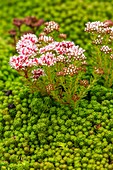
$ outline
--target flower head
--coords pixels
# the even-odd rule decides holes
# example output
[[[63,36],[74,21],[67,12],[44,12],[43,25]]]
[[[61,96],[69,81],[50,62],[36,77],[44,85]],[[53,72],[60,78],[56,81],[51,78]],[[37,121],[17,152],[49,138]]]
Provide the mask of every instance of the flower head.
[[[93,40],[93,42],[92,43],[97,45],[102,44],[103,40],[103,37],[99,35],[98,35],[97,39]]]
[[[113,22],[110,20],[106,20],[108,21],[100,22],[101,21],[90,22],[86,23],[86,26],[85,31],[87,32],[94,33],[95,32],[101,34],[106,34],[106,33],[110,34],[112,31],[111,26],[113,26]]]
[[[53,41],[55,42],[50,43],[47,45],[39,49],[39,53],[41,54],[52,51],[55,51],[56,46],[58,42]]]
[[[38,59],[37,58],[31,59],[28,58],[30,57],[23,55],[18,55],[20,56],[15,56],[11,57],[9,63],[11,66],[13,68],[17,70],[23,70],[27,67],[31,67],[37,65],[38,65]]]
[[[54,52],[58,55],[66,55],[68,59],[69,58],[73,58],[72,57],[76,60],[82,60],[86,59],[85,55],[83,54],[85,50],[78,46],[79,45],[75,46],[74,42],[69,41],[55,42],[55,41],[51,43],[50,44],[45,46],[45,47],[40,48],[39,52],[43,54],[44,53],[53,51]]]
[[[44,65],[51,66],[55,64],[56,62],[55,54],[54,54],[51,52],[47,52],[46,54],[42,54],[42,55],[39,59],[39,63],[40,65]]]
[[[101,30],[102,27],[104,27],[104,23],[99,21],[94,21],[96,22],[90,22],[86,23],[86,26],[85,31],[90,32],[92,32],[97,31],[97,32]]]
[[[41,76],[45,76],[45,74],[44,70],[39,68],[39,69],[32,70],[32,74],[33,74],[32,78],[35,80],[36,80]]]
[[[28,56],[20,55],[19,56],[15,56],[11,57],[9,63],[11,67],[17,70],[22,69],[25,67],[22,65],[25,65],[25,63],[28,59]]]
[[[20,27],[23,23],[24,22],[23,19],[14,18],[13,20],[13,24],[18,27]]]
[[[110,53],[112,50],[109,46],[103,45],[100,50],[106,54]]]
[[[59,30],[59,26],[58,23],[57,23],[53,21],[49,21],[51,22],[46,22],[45,24],[46,28],[45,26],[44,31],[46,34],[50,33],[55,30],[58,31]]]
[[[17,52],[20,54],[30,56],[35,56],[38,49],[36,44],[38,41],[38,39],[36,35],[29,33],[27,34],[22,36],[21,39],[22,40],[19,40],[16,46]]]
[[[24,18],[24,23],[27,25],[32,27],[34,23],[35,23],[39,20],[35,17],[33,16],[28,16]]]

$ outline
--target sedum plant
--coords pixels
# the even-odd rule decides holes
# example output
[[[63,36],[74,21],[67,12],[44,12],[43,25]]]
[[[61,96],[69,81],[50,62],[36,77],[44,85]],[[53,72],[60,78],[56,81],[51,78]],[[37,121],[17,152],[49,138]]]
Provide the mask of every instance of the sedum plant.
[[[103,81],[102,81],[104,86],[107,87],[112,87],[113,85],[113,50],[113,21],[109,20],[107,20],[103,22],[98,21],[92,22],[90,22],[86,23],[85,31],[89,33],[90,33],[93,46],[93,51],[91,59],[92,64],[94,67],[95,71],[97,74],[101,74],[102,76]]]
[[[24,34],[18,42],[16,48],[18,55],[12,56],[10,59],[10,63],[11,67],[17,70],[26,80],[28,86],[30,86],[33,91],[39,91],[43,95],[48,95],[52,97],[57,101],[61,103],[75,105],[77,101],[84,97],[87,92],[97,79],[96,75],[93,80],[86,79],[87,63],[85,54],[83,53],[86,51],[77,45],[70,41],[66,41],[66,34],[59,34],[59,26],[55,21],[45,22],[45,26],[42,33],[38,37],[34,34],[28,33],[30,34]]]

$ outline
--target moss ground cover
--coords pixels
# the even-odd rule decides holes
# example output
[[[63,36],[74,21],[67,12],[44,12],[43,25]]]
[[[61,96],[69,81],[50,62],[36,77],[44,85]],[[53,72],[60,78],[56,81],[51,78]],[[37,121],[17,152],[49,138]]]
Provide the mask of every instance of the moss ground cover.
[[[90,101],[85,99],[81,100],[79,107],[72,110],[68,107],[55,103],[48,97],[40,97],[40,94],[36,93],[32,94],[28,92],[28,89],[23,87],[21,83],[14,82],[10,85],[6,81],[6,86],[1,89],[5,89],[0,92],[0,129],[1,131],[0,136],[1,140],[0,147],[1,152],[0,159],[0,165],[2,169],[46,169],[93,169],[113,169],[113,145],[112,147],[113,138],[113,90],[104,88],[100,86],[96,86],[91,92],[91,97]]]
[[[12,19],[15,18],[22,18],[28,16],[35,16],[39,18],[42,18],[47,21],[48,20],[53,20],[59,23],[64,32],[68,34],[70,36],[67,36],[78,43],[85,45],[88,39],[86,39],[84,34],[83,33],[84,27],[84,23],[88,22],[86,21],[103,20],[112,19],[112,12],[111,14],[113,2],[107,1],[105,2],[101,0],[102,1],[94,0],[92,3],[90,0],[86,0],[85,2],[82,0],[73,2],[69,0],[62,1],[64,0],[56,0],[51,2],[50,0],[46,0],[46,1],[42,3],[41,1],[34,0],[32,4],[30,1],[26,0],[20,2],[19,0],[14,0],[10,1],[6,0],[5,2],[1,2],[0,7],[1,8],[0,13],[1,19],[2,17],[1,23],[2,27],[0,30],[4,37],[8,37],[7,36],[6,32],[10,29],[12,28]]]
[[[113,18],[112,10],[113,2],[109,1],[91,1],[89,0],[83,1],[57,0],[53,1],[47,0],[42,3],[40,0],[28,1],[24,0],[24,1],[15,0],[9,1],[8,0],[0,2],[0,14],[1,18],[0,35],[0,82],[0,170],[36,170],[41,169],[50,170],[93,170],[106,170],[113,169],[113,92],[112,88],[108,88],[101,86],[101,83],[96,85],[80,103],[78,108],[71,110],[67,106],[58,104],[48,97],[42,97],[37,93],[29,93],[28,89],[21,84],[21,79],[17,73],[17,72],[10,68],[9,63],[9,57],[15,53],[14,49],[11,45],[12,40],[7,32],[13,28],[12,22],[13,18],[22,18],[28,16],[35,16],[40,19],[41,17],[46,21],[54,20],[61,25],[61,31],[67,34],[69,38],[89,51],[86,56],[90,57],[90,45],[87,33],[84,34],[84,24],[89,21],[99,20],[101,21]]]

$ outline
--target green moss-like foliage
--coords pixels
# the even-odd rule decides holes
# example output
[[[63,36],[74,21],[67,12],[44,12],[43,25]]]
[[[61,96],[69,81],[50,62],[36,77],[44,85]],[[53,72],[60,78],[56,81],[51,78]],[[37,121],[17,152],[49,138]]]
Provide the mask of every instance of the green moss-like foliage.
[[[0,92],[0,160],[0,165],[1,169],[40,169],[44,169],[48,170],[53,169],[70,169],[91,169],[93,166],[93,169],[113,169],[113,144],[112,146],[113,138],[113,99],[112,101],[113,93],[113,89],[107,89],[101,86],[96,86],[91,92],[91,96],[90,100],[84,99],[80,101],[78,108],[72,110],[68,107],[63,105],[59,105],[51,100],[51,98],[47,97],[41,97],[40,94],[36,93],[31,94],[21,83],[13,83],[9,85],[7,82],[5,87],[2,88],[2,92]]]
[[[31,1],[25,0],[24,1],[14,0],[10,1],[6,0],[6,1],[1,2],[1,6],[0,15],[2,18],[1,23],[1,27],[2,25],[0,32],[4,34],[2,35],[7,38],[7,31],[12,28],[12,19],[15,18],[22,18],[28,16],[35,16],[39,18],[43,18],[46,21],[54,20],[60,24],[63,31],[68,34],[71,39],[80,44],[85,45],[88,39],[84,33],[84,24],[89,21],[93,21],[98,20],[102,21],[108,19],[112,19],[113,13],[112,15],[112,10],[113,2],[111,1],[105,1],[107,2],[95,0],[94,1],[88,0],[85,1],[81,0],[74,1],[66,0],[65,1],[61,0],[57,0],[53,1],[47,0],[42,3],[42,2],[38,0],[34,0],[33,3]]]

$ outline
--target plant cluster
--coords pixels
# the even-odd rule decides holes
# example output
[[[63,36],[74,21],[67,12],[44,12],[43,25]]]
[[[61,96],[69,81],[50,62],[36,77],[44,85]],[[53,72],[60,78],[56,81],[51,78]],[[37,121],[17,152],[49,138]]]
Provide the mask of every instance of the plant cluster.
[[[54,35],[54,31],[58,31],[58,37],[65,39],[67,35],[63,34],[59,34],[59,26],[55,21],[46,22],[43,32],[39,35],[39,39],[35,34],[29,34],[23,35],[19,41],[16,46],[17,51],[19,54],[19,56],[14,56],[10,58],[10,63],[11,67],[15,69],[26,78],[28,83],[32,88],[35,92],[35,89],[39,91],[44,95],[48,94],[52,97],[59,102],[67,104],[74,103],[79,100],[85,96],[87,91],[91,88],[95,81],[97,81],[97,75],[102,75],[103,81],[104,86],[111,87],[113,83],[112,72],[113,65],[112,62],[113,56],[112,51],[113,29],[113,22],[110,20],[103,22],[98,21],[94,22],[88,22],[86,25],[85,31],[93,33],[93,43],[97,48],[97,54],[93,53],[93,56],[91,56],[91,63],[94,68],[94,73],[92,73],[94,80],[89,82],[88,80],[84,78],[86,73],[87,67],[86,56],[85,58],[84,51],[86,51],[77,45],[70,41],[63,40],[55,41],[58,39]]]
[[[86,58],[84,54],[85,50],[80,47],[73,42],[64,40],[66,37],[65,33],[59,34],[59,26],[55,21],[45,22],[45,26],[42,33],[38,37],[34,34],[30,34],[23,35],[16,45],[16,49],[19,55],[18,56],[14,56],[10,58],[10,63],[11,67],[18,71],[22,75],[25,77],[28,86],[30,86],[33,91],[40,91],[42,95],[47,95],[47,94],[51,96],[60,103],[71,104],[75,106],[75,103],[86,95],[86,93],[92,86],[97,79],[97,77],[93,74],[95,77],[93,81],[85,79],[86,72],[87,70],[86,66],[87,66]],[[55,37],[54,32],[58,34],[58,37]],[[61,38],[61,40],[58,39]]]
[[[94,67],[95,67],[95,71],[99,74],[102,74],[103,80],[103,85],[106,87],[111,87],[113,84],[113,61],[112,63],[113,57],[113,25],[113,21],[109,20],[107,20],[103,22],[98,21],[94,22],[88,22],[86,25],[85,31],[91,34],[92,44],[93,44],[92,49],[92,54],[90,62],[92,62]]]

